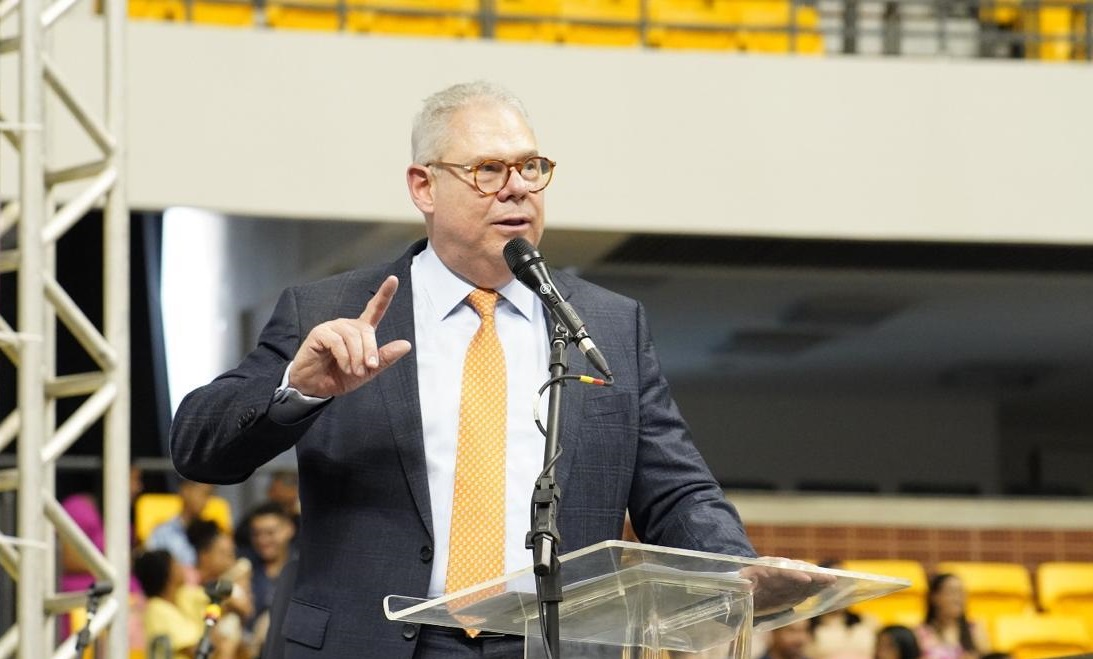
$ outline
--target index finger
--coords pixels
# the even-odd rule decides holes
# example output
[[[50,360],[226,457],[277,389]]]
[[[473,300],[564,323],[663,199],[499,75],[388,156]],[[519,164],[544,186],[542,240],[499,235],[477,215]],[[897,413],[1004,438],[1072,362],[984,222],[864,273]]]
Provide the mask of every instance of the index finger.
[[[369,324],[374,328],[381,322],[394,296],[397,291],[399,282],[396,276],[392,275],[386,278],[360,315],[359,319]]]

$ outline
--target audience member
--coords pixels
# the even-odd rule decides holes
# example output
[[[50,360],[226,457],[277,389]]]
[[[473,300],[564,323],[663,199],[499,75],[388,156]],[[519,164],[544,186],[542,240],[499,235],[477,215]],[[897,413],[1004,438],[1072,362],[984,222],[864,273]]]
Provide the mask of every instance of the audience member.
[[[283,508],[292,521],[295,528],[299,531],[300,506],[298,473],[293,469],[280,469],[271,473],[266,492],[266,503],[275,503]],[[234,536],[236,548],[241,552],[248,553],[251,547],[250,540],[250,518],[253,510],[237,524]]]
[[[813,641],[807,652],[812,659],[869,659],[873,656],[877,626],[872,619],[866,619],[848,610],[839,610],[809,619]],[[819,563],[821,567],[838,569],[840,565],[838,561],[829,560]]]
[[[100,510],[99,495],[88,491],[68,495],[62,500],[61,506],[97,549],[101,551],[105,548],[105,524]],[[89,570],[87,565],[71,545],[60,542],[62,567],[60,585],[60,591],[69,592],[86,590],[95,582],[95,578]],[[133,466],[130,470],[130,502],[141,492],[143,486],[140,468]],[[131,591],[140,592],[134,579],[131,584]]]
[[[148,599],[143,618],[145,633],[150,642],[166,637],[173,659],[192,659],[204,633],[203,616],[194,617],[183,612],[176,603],[180,590],[185,583],[185,573],[182,565],[166,550],[151,550],[138,555],[134,562],[133,570]],[[211,659],[235,659],[239,644],[222,636],[214,628],[210,638],[213,648]]]
[[[965,595],[962,582],[956,575],[945,573],[934,576],[930,581],[927,596],[926,621],[915,630],[922,655],[925,659],[977,659],[987,651],[988,645],[983,628],[967,620],[965,613]]]
[[[196,520],[187,530],[187,535],[196,552],[196,572],[200,584],[206,584],[220,580],[230,581],[233,585],[232,593],[222,602],[223,613],[216,629],[225,637],[235,642],[245,643],[242,622],[250,620],[254,612],[253,596],[251,592],[251,563],[246,559],[237,559],[232,539],[212,520]],[[176,601],[180,609],[188,616],[200,619],[211,600],[202,585],[185,584],[180,589]],[[250,656],[252,652],[246,651],[243,656]]]
[[[178,492],[182,502],[182,507],[179,515],[157,526],[145,542],[145,548],[149,550],[163,549],[169,551],[176,560],[188,567],[193,567],[196,562],[196,554],[186,535],[186,528],[194,521],[200,518],[202,512],[215,491],[213,485],[184,480],[180,483]]]
[[[99,551],[105,551],[105,524],[100,510],[99,495],[90,491],[101,489],[96,485],[85,483],[87,491],[78,492],[65,497],[61,503],[62,507],[79,528]],[[76,592],[88,590],[96,581],[87,564],[71,544],[63,541],[59,543],[61,568],[59,588],[60,592]],[[135,578],[131,574],[129,586],[129,605],[131,610],[138,612],[143,609],[143,598],[141,589]],[[130,466],[130,503],[143,489],[142,473],[139,467]],[[142,627],[134,616],[130,616],[129,643],[139,648],[144,645]],[[71,633],[69,616],[61,616],[58,622],[58,633],[61,638],[65,638]]]
[[[876,647],[874,659],[918,659],[922,656],[914,631],[906,627],[895,625],[885,627],[878,632],[876,639]]]
[[[768,648],[762,659],[807,659],[806,650],[811,640],[809,622],[805,620],[800,620],[773,630],[770,634]]]
[[[827,613],[811,619],[812,643],[807,654],[814,659],[868,659],[873,656],[876,632],[874,625],[848,610],[840,610]]]
[[[291,519],[281,506],[273,502],[262,505],[250,514],[250,530],[254,567],[252,582],[256,615],[260,615],[268,610],[272,603],[277,584],[282,570],[292,555],[292,540],[296,531]]]
[[[298,474],[293,469],[280,469],[272,473],[267,490],[267,498],[271,501],[280,505],[295,522],[299,518],[300,511]]]

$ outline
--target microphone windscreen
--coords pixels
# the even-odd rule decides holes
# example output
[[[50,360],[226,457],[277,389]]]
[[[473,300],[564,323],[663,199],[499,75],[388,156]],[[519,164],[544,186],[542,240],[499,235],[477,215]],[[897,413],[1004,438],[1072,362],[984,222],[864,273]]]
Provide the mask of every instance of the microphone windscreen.
[[[515,273],[518,269],[522,270],[526,263],[539,256],[533,245],[528,241],[520,236],[509,241],[505,246],[503,251],[506,262],[511,270]]]
[[[204,589],[207,596],[214,602],[218,602],[231,594],[233,587],[233,583],[225,579],[218,579],[220,580],[211,581],[205,584]]]

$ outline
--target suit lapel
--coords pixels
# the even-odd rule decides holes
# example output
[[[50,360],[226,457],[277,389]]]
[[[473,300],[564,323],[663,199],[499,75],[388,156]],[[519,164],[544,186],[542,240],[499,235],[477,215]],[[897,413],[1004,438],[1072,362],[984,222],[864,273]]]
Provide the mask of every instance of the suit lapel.
[[[379,386],[402,467],[423,524],[432,537],[433,528],[427,471],[417,373],[416,352],[412,352],[389,368],[373,381]],[[423,241],[416,244],[396,263],[393,272],[399,279],[399,289],[377,331],[377,341],[380,346],[399,338],[406,339],[416,346],[410,267],[411,258],[425,246]]]

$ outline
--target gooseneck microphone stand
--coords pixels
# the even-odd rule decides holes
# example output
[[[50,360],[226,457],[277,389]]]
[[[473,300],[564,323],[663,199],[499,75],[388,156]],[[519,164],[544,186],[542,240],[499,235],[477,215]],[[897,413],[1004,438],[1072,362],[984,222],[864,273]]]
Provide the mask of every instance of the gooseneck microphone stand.
[[[560,637],[559,604],[562,600],[560,565],[558,554],[560,536],[557,525],[557,515],[561,493],[555,478],[555,466],[560,453],[559,443],[562,396],[562,389],[568,369],[567,359],[568,331],[557,323],[551,340],[549,400],[545,437],[544,468],[537,480],[532,501],[532,527],[526,538],[526,548],[533,551],[533,571],[536,576],[537,596],[539,605],[540,623],[548,659],[560,659]]]
[[[90,643],[91,637],[90,630],[93,619],[97,611],[99,600],[113,591],[113,584],[109,582],[95,582],[89,589],[87,593],[86,618],[85,624],[79,632],[76,639],[74,656],[78,659],[82,659],[83,653]]]

